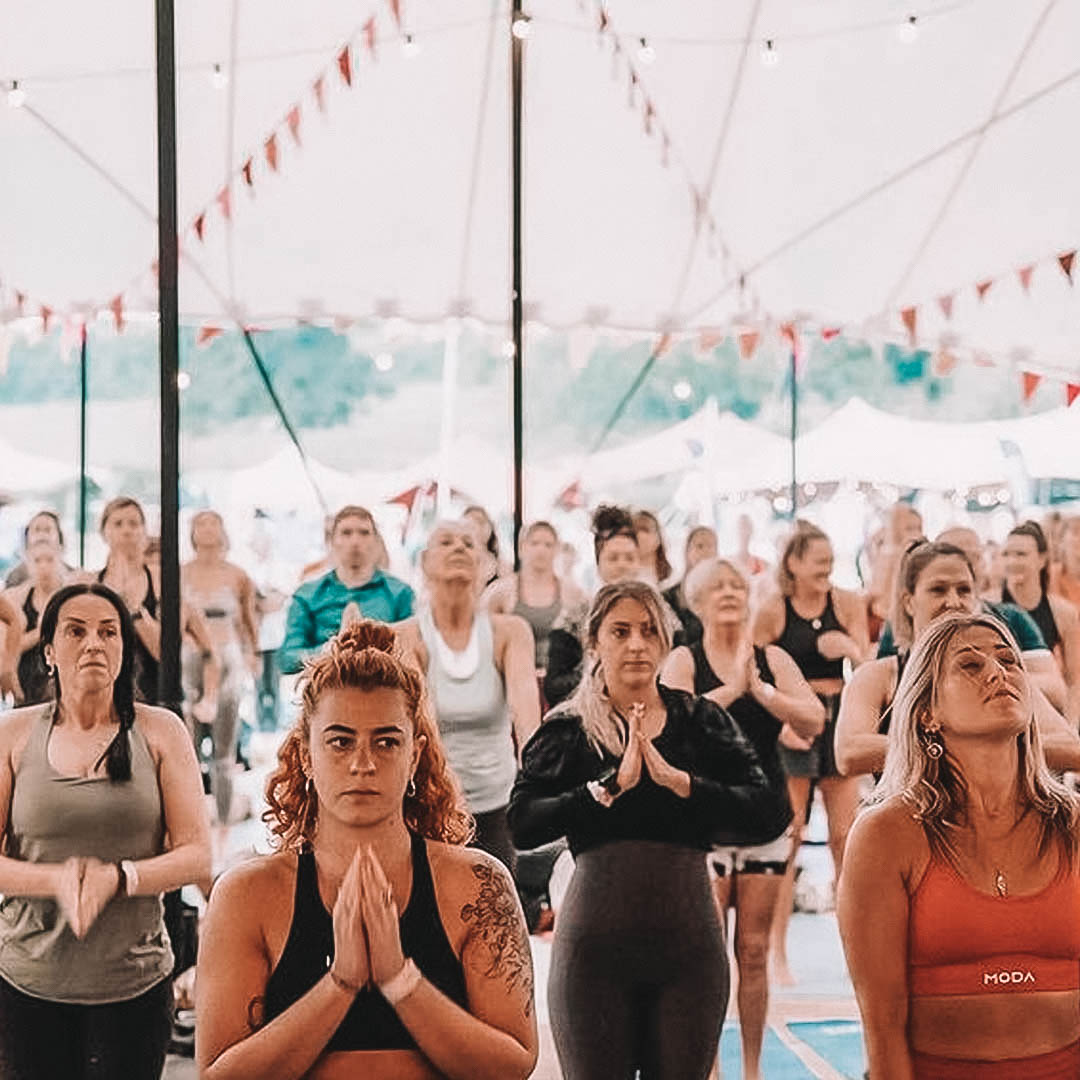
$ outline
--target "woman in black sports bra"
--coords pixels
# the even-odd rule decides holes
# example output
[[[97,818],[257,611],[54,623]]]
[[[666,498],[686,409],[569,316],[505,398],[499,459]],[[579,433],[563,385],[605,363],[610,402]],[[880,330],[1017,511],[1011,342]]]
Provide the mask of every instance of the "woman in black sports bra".
[[[756,646],[774,644],[787,651],[826,708],[825,730],[811,743],[798,744],[793,738],[781,736],[781,756],[789,778],[788,786],[796,823],[805,821],[814,786],[821,791],[828,821],[829,843],[837,876],[840,871],[844,843],[855,816],[859,798],[857,782],[839,775],[833,751],[835,724],[844,683],[844,659],[857,666],[869,653],[865,602],[858,594],[832,586],[833,550],[827,534],[807,522],[799,522],[788,540],[778,567],[779,593],[764,601],[755,616],[753,635]],[[774,968],[778,981],[789,986],[794,982],[786,958],[786,931],[793,901],[795,864],[802,828],[796,827],[793,854],[779,899],[773,937]]]
[[[1074,724],[1080,719],[1080,621],[1076,607],[1064,598],[1049,593],[1049,547],[1041,526],[1034,521],[1028,520],[1013,528],[1008,535],[1004,548],[1005,580],[1002,592],[1002,601],[1016,605],[1027,612],[1039,627],[1047,647],[1054,656],[1066,685],[1067,695],[1065,713]]]
[[[278,840],[279,852],[241,864],[217,882],[203,927],[197,987],[196,1055],[203,1080],[220,1077],[404,1080],[482,1076],[526,1078],[536,1064],[538,1038],[534,1014],[531,957],[523,916],[509,875],[496,859],[464,845],[473,827],[425,702],[421,675],[402,658],[394,631],[382,623],[351,623],[305,671],[301,714],[279,751],[279,766],[267,783],[268,820]]]
[[[22,693],[22,704],[29,705],[51,701],[55,693],[39,641],[39,619],[51,596],[63,585],[67,575],[59,548],[51,540],[33,542],[27,549],[24,561],[30,576],[24,583],[9,591],[8,597],[22,612],[24,620],[17,671]]]
[[[160,656],[160,623],[158,617],[159,582],[144,559],[147,538],[145,515],[139,502],[129,496],[119,496],[107,503],[102,515],[100,531],[109,547],[109,555],[105,566],[97,575],[97,580],[109,586],[124,599],[136,629],[135,688],[136,700],[150,704],[158,702],[158,675]]]
[[[749,630],[750,584],[741,571],[728,559],[708,558],[695,567],[683,583],[686,601],[703,625],[703,639],[672,650],[661,676],[665,685],[705,697],[728,711],[752,746],[772,789],[788,810],[768,833],[738,828],[708,855],[714,896],[725,928],[729,906],[735,909],[734,951],[738,967],[738,1005],[744,1077],[758,1077],[768,1004],[768,956],[773,912],[792,846],[791,815],[784,772],[778,752],[778,738],[786,724],[802,737],[812,738],[822,730],[826,711],[789,656],[777,646],[752,647]]]

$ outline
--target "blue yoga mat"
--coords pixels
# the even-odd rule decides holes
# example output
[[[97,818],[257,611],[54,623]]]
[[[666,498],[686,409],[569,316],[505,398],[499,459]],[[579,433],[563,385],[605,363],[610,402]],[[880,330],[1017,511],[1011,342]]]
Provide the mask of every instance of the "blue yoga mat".
[[[794,1036],[812,1049],[835,1069],[851,1080],[862,1080],[866,1066],[860,1025],[854,1021],[835,1020],[790,1023],[786,1026]],[[761,1061],[762,1073],[771,1080],[814,1080],[815,1075],[788,1046],[787,1047],[770,1027],[765,1034]],[[721,1063],[725,1080],[741,1080],[741,1045],[737,1023],[726,1023],[721,1040]]]

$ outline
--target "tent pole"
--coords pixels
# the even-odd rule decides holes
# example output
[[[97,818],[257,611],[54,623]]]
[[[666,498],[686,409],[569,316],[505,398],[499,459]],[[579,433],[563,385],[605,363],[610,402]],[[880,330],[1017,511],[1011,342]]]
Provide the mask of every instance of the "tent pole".
[[[522,138],[524,41],[511,32],[512,189],[512,334],[514,350],[513,357],[513,485],[513,545],[515,569],[519,568],[519,538],[523,522],[523,362],[522,197]],[[511,12],[511,25],[522,13],[516,1]]]
[[[791,508],[790,518],[793,522],[797,517],[797,496],[798,492],[797,473],[797,450],[796,446],[798,405],[797,372],[797,358],[794,348],[790,355],[791,411],[790,436],[791,466],[791,486],[790,490]]]
[[[85,547],[88,492],[87,473],[87,416],[88,394],[88,329],[85,322],[81,326],[80,343],[80,464],[78,520],[79,524],[79,543],[78,566],[85,567]]]
[[[180,596],[178,526],[179,492],[179,374],[176,110],[176,86],[173,0],[155,0],[156,20],[157,155],[158,191],[160,408],[161,416],[160,460],[161,544],[161,653],[158,694],[160,704],[180,713],[182,698],[180,678]]]

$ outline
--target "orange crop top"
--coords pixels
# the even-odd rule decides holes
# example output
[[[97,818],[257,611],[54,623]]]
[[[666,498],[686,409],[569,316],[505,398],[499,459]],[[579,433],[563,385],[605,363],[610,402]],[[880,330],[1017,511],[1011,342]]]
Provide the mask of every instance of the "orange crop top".
[[[1044,889],[1032,895],[1002,898],[985,894],[967,883],[949,866],[932,858],[910,901],[908,956],[909,986],[912,997],[1073,990],[1080,989],[1080,877],[1061,872]]]

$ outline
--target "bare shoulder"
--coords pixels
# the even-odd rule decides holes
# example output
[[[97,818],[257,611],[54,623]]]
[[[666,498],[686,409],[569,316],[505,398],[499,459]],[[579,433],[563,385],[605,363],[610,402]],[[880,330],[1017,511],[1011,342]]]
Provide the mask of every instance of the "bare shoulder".
[[[219,910],[241,908],[250,914],[265,910],[268,904],[279,905],[295,886],[296,872],[296,855],[289,851],[249,858],[233,866],[215,880],[209,902]]]
[[[897,663],[895,655],[871,660],[856,667],[846,688],[853,696],[880,695],[883,700],[887,697],[896,679]]]
[[[863,863],[879,873],[898,871],[908,881],[919,878],[929,856],[929,846],[923,827],[902,797],[892,796],[881,803],[864,809],[858,815],[849,837],[850,851]]]
[[[1076,606],[1065,598],[1052,594],[1047,594],[1055,620],[1063,629],[1071,629],[1076,627],[1078,623],[1078,611]]]
[[[862,613],[864,602],[862,594],[845,588],[833,587],[832,592],[835,604],[844,612],[851,614]]]
[[[484,885],[499,889],[505,886],[514,891],[513,881],[506,867],[497,859],[480,849],[428,840],[427,847],[433,879],[440,894],[460,917],[460,907],[476,900],[478,893]]]
[[[152,751],[160,752],[176,748],[179,741],[189,742],[188,732],[182,720],[172,711],[162,707],[135,703],[135,724],[146,739]]]
[[[520,615],[509,613],[500,613],[492,612],[490,616],[495,637],[501,637],[507,640],[519,639],[532,634],[531,628],[526,620]]]

